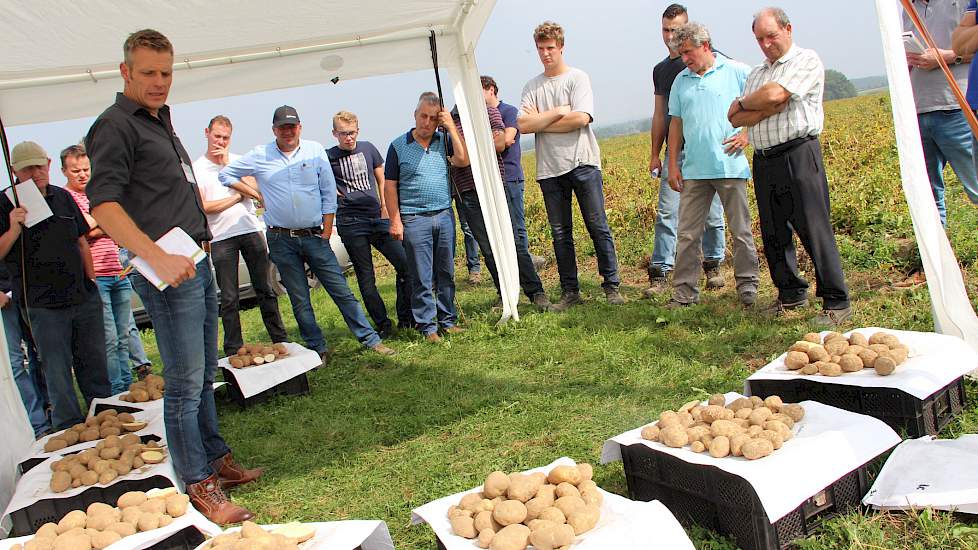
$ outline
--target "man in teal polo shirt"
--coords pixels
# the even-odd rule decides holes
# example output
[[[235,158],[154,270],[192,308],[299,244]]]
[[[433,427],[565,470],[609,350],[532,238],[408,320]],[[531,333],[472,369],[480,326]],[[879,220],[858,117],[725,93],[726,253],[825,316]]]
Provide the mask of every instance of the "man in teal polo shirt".
[[[702,24],[687,23],[674,32],[670,47],[681,55],[686,68],[675,79],[669,101],[670,126],[668,136],[670,151],[684,150],[685,156],[680,169],[680,155],[669,156],[669,185],[680,194],[679,223],[676,260],[673,276],[674,295],[667,307],[680,307],[694,304],[699,300],[698,283],[702,258],[701,240],[714,192],[720,197],[727,220],[728,232],[732,236],[735,277],[740,301],[746,307],[752,307],[756,299],[759,277],[758,259],[751,231],[751,221],[746,192],[746,181],[751,174],[743,150],[747,143],[746,131],[735,131],[727,119],[728,106],[742,94],[750,68],[713,52],[709,31]]]

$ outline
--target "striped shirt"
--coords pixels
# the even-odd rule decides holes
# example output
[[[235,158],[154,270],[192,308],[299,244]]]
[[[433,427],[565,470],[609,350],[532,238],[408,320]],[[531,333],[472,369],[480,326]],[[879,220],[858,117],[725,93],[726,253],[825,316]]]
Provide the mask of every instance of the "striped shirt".
[[[824,84],[824,67],[819,57],[813,50],[805,49],[792,45],[788,52],[772,64],[767,60],[754,68],[748,78],[744,94],[749,95],[771,81],[779,84],[791,94],[786,110],[769,117],[749,129],[748,136],[750,144],[756,149],[766,149],[801,137],[818,135],[822,132],[824,115],[822,103]]]
[[[105,234],[97,238],[86,237],[89,244],[91,255],[93,260],[96,277],[111,276],[117,276],[123,271],[119,259],[119,249],[115,242]],[[86,193],[79,193],[66,188],[83,214],[90,214],[90,204]]]
[[[475,182],[471,166],[459,168],[450,165],[450,174],[456,190],[459,193],[470,191],[475,189]],[[493,136],[504,131],[505,127],[501,113],[497,107],[487,106],[487,112]],[[452,112],[456,128],[460,136],[464,138],[464,133],[461,121],[456,111]],[[501,177],[504,171],[503,162],[501,155],[497,153],[496,157],[498,167]]]

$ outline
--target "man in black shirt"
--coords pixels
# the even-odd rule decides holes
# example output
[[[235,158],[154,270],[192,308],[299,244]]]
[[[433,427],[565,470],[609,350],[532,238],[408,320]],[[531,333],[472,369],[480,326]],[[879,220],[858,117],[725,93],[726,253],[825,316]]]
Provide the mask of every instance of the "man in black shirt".
[[[670,48],[668,56],[654,67],[653,76],[655,104],[651,130],[651,157],[649,167],[651,178],[661,178],[654,230],[654,244],[648,271],[650,286],[644,293],[648,299],[661,292],[671,289],[666,278],[674,266],[680,201],[680,194],[670,188],[666,171],[667,163],[662,162],[659,155],[666,142],[670,120],[668,109],[669,95],[676,76],[686,68],[679,54]],[[725,284],[718,266],[724,257],[725,247],[724,217],[722,205],[718,196],[714,195],[702,240],[704,261],[703,268],[707,277],[706,288],[719,288]],[[675,30],[689,21],[686,8],[678,4],[672,4],[664,11],[662,19],[662,36],[667,48]],[[665,155],[676,154],[682,155],[682,151],[672,152],[667,150]]]
[[[358,118],[354,113],[342,111],[333,116],[333,134],[339,144],[327,151],[337,188],[338,198],[336,217],[337,230],[351,259],[365,306],[380,337],[386,340],[392,332],[393,324],[387,315],[386,307],[376,287],[371,245],[377,249],[394,267],[396,274],[396,308],[399,328],[414,328],[410,302],[411,290],[406,253],[402,241],[394,240],[389,234],[390,222],[386,207],[383,203],[384,160],[379,152],[370,142],[358,141]]]
[[[0,198],[0,257],[4,258],[18,302],[25,307],[39,355],[44,364],[48,395],[52,407],[51,424],[55,430],[66,429],[85,420],[87,408],[80,407],[72,378],[72,369],[82,395],[89,405],[92,399],[111,396],[111,388],[107,372],[101,301],[94,279],[94,269],[85,234],[91,229],[68,191],[49,184],[50,159],[40,145],[27,141],[14,146],[11,155],[11,164],[19,183],[33,181],[52,212],[50,216],[26,228],[27,210],[20,205],[19,195],[14,195],[15,205],[5,192]]]
[[[217,297],[210,261],[206,257],[195,264],[189,257],[167,252],[154,242],[173,228],[180,228],[206,250],[211,237],[189,157],[174,131],[166,102],[173,75],[173,47],[169,40],[157,31],[147,29],[131,34],[124,44],[125,61],[119,65],[125,86],[112,105],[97,118],[85,139],[94,172],[86,190],[91,206],[91,214],[112,240],[147,262],[167,287],[159,289],[140,273],[134,273],[131,281],[151,317],[164,369],[164,420],[170,453],[176,472],[182,477],[193,505],[214,523],[234,523],[250,519],[254,514],[230,501],[222,489],[253,481],[262,471],[245,469],[235,462],[219,431],[213,388],[217,359]]]

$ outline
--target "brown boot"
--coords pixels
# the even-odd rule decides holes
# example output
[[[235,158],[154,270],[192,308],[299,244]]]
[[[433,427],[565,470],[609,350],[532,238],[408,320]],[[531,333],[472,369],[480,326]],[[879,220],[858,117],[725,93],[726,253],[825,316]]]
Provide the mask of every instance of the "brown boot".
[[[242,507],[234,504],[230,501],[221,489],[218,480],[217,474],[214,474],[204,480],[194,484],[187,485],[186,489],[192,505],[200,512],[211,521],[220,525],[224,525],[241,522],[253,518],[254,514]]]
[[[253,469],[246,469],[234,460],[230,452],[225,455],[213,461],[210,465],[218,477],[222,489],[224,490],[253,481],[262,475],[263,469],[259,468]]]

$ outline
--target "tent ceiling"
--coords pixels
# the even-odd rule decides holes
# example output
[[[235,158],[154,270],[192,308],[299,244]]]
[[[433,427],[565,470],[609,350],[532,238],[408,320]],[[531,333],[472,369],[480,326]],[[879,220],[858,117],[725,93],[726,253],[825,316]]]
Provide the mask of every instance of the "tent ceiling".
[[[280,0],[272,8],[265,2],[222,3],[198,0],[181,0],[165,3],[142,0],[93,0],[77,3],[7,0],[0,28],[6,47],[0,62],[0,113],[8,126],[97,115],[111,100],[112,94],[123,87],[117,73],[126,34],[147,26],[165,33],[175,46],[176,71],[170,104],[329,82],[337,76],[342,80],[430,68],[427,34],[432,29],[439,34],[439,50],[447,65],[457,58],[459,45],[470,51],[483,28],[495,2],[488,0],[361,0],[357,2]]]

